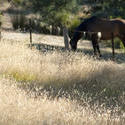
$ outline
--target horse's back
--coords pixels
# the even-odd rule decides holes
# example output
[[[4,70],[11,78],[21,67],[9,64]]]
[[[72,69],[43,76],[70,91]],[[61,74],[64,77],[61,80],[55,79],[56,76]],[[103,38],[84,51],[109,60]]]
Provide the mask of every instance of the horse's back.
[[[113,19],[109,20],[111,19],[96,18],[94,16],[93,20],[88,20],[88,24],[87,27],[88,31],[93,32],[101,32],[102,34],[102,39],[105,40],[110,39],[112,37],[112,33],[113,33],[115,37],[119,36],[119,34],[125,34],[125,20],[123,19]]]
[[[115,27],[113,25],[115,24],[111,22],[111,21],[103,19],[97,18],[97,20],[95,20],[92,22],[88,23],[88,29],[87,27],[88,31],[93,32],[103,32],[101,33],[113,32],[113,31]]]
[[[114,23],[117,27],[119,31],[119,33],[121,33],[125,34],[125,20],[123,19],[113,19],[110,21],[114,22]]]

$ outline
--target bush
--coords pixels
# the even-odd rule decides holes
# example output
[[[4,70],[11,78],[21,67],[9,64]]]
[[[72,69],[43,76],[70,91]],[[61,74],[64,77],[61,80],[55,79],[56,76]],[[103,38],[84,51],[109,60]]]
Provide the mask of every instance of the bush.
[[[29,31],[30,28],[31,27],[34,33],[35,32],[46,34],[49,34],[50,33],[49,26],[47,24],[43,23],[37,19],[32,18],[31,21],[31,26],[30,26],[29,21],[29,20],[26,16],[21,14],[17,14],[17,15],[11,17],[11,20],[13,27],[14,30],[27,31]]]
[[[31,25],[34,32],[36,32],[46,34],[50,34],[49,26],[45,23],[44,23],[37,19],[32,19]]]
[[[121,48],[121,44],[120,46],[121,43],[121,40],[117,38],[115,40],[115,48],[120,49]]]
[[[33,32],[41,33],[46,34],[50,34],[50,33],[53,35],[62,35],[63,33],[63,28],[62,28],[64,25],[68,27],[66,28],[69,28],[70,32],[69,30],[69,34],[72,34],[72,30],[73,32],[75,28],[80,24],[80,20],[76,17],[70,17],[70,18],[66,16],[68,15],[64,14],[63,17],[62,17],[58,15],[58,20],[61,20],[59,21],[64,23],[62,24],[54,23],[56,24],[51,23],[47,22],[49,23],[45,23],[38,19],[34,18],[30,19],[32,20],[31,22],[31,26],[33,30]],[[29,25],[29,20],[25,15],[21,14],[17,14],[17,15],[11,17],[11,20],[13,27],[14,30],[27,31],[29,31],[30,26]],[[51,27],[52,29],[50,29],[50,26],[53,26]],[[52,32],[50,31],[51,30],[52,30]]]
[[[122,42],[120,42],[120,48],[125,50],[125,48]]]
[[[114,45],[116,49],[124,49],[124,45],[123,45],[121,40],[119,38],[115,38],[114,41]],[[112,47],[112,43],[111,40],[107,40],[109,41],[104,41],[105,45],[108,47]]]
[[[76,17],[74,17],[71,22],[70,26],[69,27],[69,36],[71,37],[73,34],[75,29],[80,23],[80,19],[79,19]]]
[[[19,30],[24,31],[27,27],[28,23],[28,19],[23,15],[22,14],[18,14],[16,15],[11,17],[11,20],[14,30],[21,29]]]

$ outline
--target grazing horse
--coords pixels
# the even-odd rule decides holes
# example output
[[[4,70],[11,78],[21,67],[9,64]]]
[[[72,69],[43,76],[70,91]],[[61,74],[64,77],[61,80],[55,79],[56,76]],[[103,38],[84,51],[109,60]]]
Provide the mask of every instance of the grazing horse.
[[[101,32],[101,35],[100,40],[112,40],[112,50],[113,56],[114,58],[114,41],[113,39],[116,37],[120,38],[123,43],[124,47],[125,45],[125,20],[121,19],[105,19],[94,16],[91,17],[86,19],[76,28],[76,29],[74,33],[72,39],[71,37],[70,44],[73,51],[74,49],[74,52],[77,48],[77,43],[79,39],[83,36],[83,32],[87,32],[87,34],[91,34],[91,38],[94,51],[95,56],[97,54],[96,51],[98,52],[101,57],[100,49],[99,51],[98,38],[98,32]]]

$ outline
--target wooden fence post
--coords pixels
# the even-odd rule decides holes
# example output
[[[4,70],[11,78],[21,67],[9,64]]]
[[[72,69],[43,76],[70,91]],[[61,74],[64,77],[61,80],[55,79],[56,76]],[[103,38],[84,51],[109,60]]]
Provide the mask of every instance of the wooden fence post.
[[[2,24],[0,19],[0,42],[2,37],[1,32],[1,26]]]
[[[30,18],[29,20],[29,26],[30,38],[30,46],[32,50],[32,23]]]
[[[114,44],[114,34],[112,32],[112,55],[114,60],[115,55],[115,51]]]
[[[64,41],[65,49],[68,50],[69,50],[69,41],[68,30],[64,25],[63,31]]]

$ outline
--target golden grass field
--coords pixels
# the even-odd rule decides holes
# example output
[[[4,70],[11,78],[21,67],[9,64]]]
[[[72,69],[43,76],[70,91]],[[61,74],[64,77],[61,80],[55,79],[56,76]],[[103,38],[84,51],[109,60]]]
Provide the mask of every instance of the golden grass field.
[[[26,46],[29,42],[29,36],[28,34],[12,32],[2,32],[2,39],[0,43],[0,124],[3,125],[124,125],[125,123],[125,65],[124,61],[118,63],[116,58],[115,62],[110,60],[100,59],[93,58],[90,54],[87,55],[83,53],[63,52],[59,51],[47,52],[43,53],[35,49],[31,49]],[[63,46],[63,38],[61,37],[41,35],[37,34],[33,34],[33,43],[45,43]],[[84,42],[78,45],[82,48],[92,50],[91,49],[88,42],[85,42],[85,48],[84,47]],[[125,58],[123,53],[122,59]],[[108,53],[109,49],[106,50]]]

